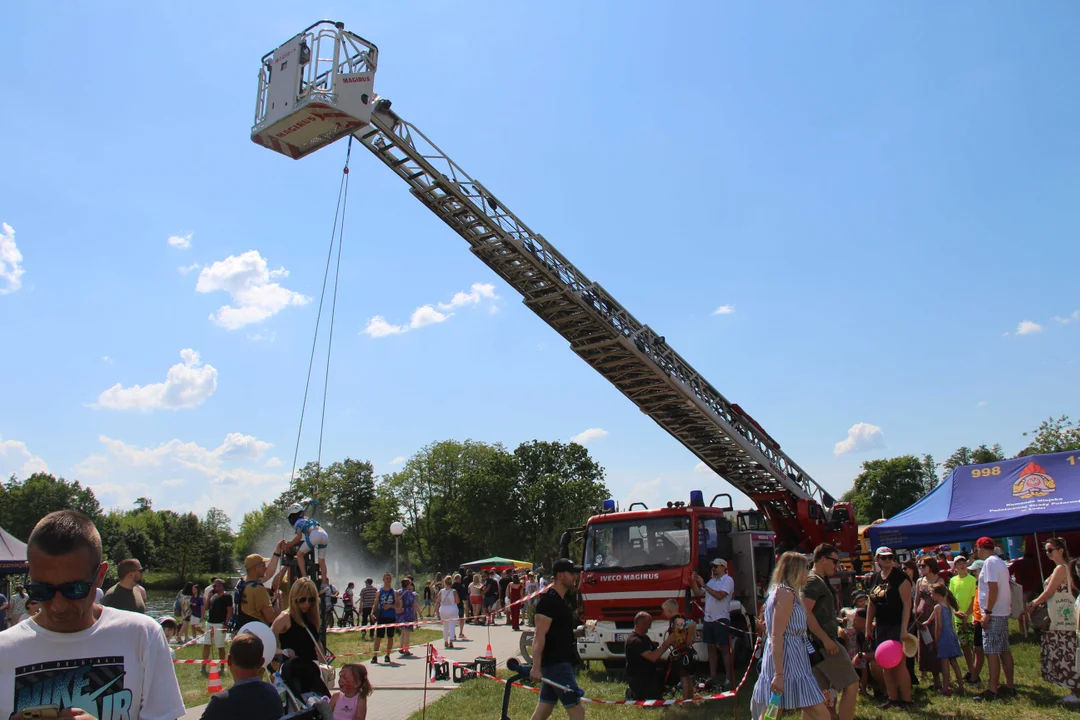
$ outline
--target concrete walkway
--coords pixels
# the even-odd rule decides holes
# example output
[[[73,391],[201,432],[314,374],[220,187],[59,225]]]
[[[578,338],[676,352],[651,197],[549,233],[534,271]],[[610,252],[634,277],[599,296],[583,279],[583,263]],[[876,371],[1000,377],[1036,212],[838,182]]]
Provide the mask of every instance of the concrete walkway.
[[[369,702],[369,717],[385,720],[406,720],[413,713],[424,707],[425,646],[412,648],[418,654],[413,658],[402,658],[394,652],[394,664],[390,666],[383,665],[381,656],[378,665],[366,664],[375,691]],[[465,631],[468,640],[455,643],[456,650],[443,651],[441,640],[437,640],[434,645],[439,654],[457,662],[469,662],[485,654],[488,637],[487,628],[467,625]],[[490,628],[490,637],[493,653],[500,667],[504,667],[507,659],[520,656],[519,645],[521,634],[501,624]],[[431,689],[433,684],[429,682],[427,694],[427,705],[433,703],[450,691]],[[205,705],[189,709],[183,720],[198,720],[201,716]],[[445,687],[453,683],[439,682],[436,687]],[[440,626],[428,626],[438,630]],[[399,689],[383,689],[379,688],[403,688]]]

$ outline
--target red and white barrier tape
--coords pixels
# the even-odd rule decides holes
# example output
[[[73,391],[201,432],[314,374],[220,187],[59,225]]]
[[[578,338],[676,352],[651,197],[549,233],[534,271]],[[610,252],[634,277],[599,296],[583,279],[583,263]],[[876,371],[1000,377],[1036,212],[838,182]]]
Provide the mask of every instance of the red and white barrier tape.
[[[753,663],[752,662],[735,690],[687,699],[610,700],[579,697],[580,702],[587,703],[609,705],[630,705],[648,707],[657,707],[684,704],[688,704],[725,699],[735,698],[738,692],[746,681]],[[539,693],[540,689],[516,681],[512,682],[506,679],[483,673],[463,664],[438,655],[432,646],[432,662],[440,663],[445,661],[451,665],[466,668],[471,673],[506,684]]]

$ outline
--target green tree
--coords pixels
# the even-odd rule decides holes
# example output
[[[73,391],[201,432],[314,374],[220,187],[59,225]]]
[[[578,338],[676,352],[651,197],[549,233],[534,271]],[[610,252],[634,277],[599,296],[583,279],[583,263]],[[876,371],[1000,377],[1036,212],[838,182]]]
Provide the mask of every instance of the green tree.
[[[928,493],[936,487],[940,483],[941,479],[938,473],[938,469],[939,465],[930,454],[925,454],[922,459],[921,464],[923,475],[923,486],[924,494]]]
[[[1063,415],[1056,419],[1052,417],[1041,423],[1039,427],[1032,431],[1023,433],[1024,437],[1031,437],[1029,444],[1016,457],[1022,457],[1030,455],[1075,450],[1080,450],[1080,421],[1072,422],[1068,415]]]
[[[521,536],[528,539],[531,560],[550,563],[557,559],[560,537],[567,528],[581,526],[599,507],[609,493],[604,481],[604,469],[590,457],[585,447],[575,443],[534,441],[520,444],[515,451],[516,477],[515,489],[518,495],[516,523]]]
[[[287,525],[282,514],[282,509],[276,504],[263,503],[260,507],[245,514],[242,520],[234,542],[234,551],[237,557],[241,559],[260,549],[259,544],[271,535],[283,535],[287,530]]]
[[[952,453],[942,465],[946,474],[947,475],[960,466],[974,464],[972,457],[972,452],[970,448],[963,446]]]
[[[66,509],[76,509],[86,514],[96,521],[101,517],[101,508],[92,490],[76,481],[70,481],[45,473],[34,473],[23,481],[13,475],[8,482],[0,486],[0,525],[17,538],[25,540],[39,520],[50,512]]]
[[[961,466],[996,462],[1005,459],[1004,451],[999,442],[991,446],[983,444],[973,449],[963,446],[954,451],[943,464],[946,475]]]
[[[925,468],[917,457],[909,455],[886,459],[869,460],[862,464],[863,472],[855,479],[853,489],[843,497],[853,504],[858,521],[863,524],[868,524],[879,518],[890,518],[919,500],[925,493]]]
[[[224,572],[231,572],[235,566],[233,554],[234,550],[234,538],[231,528],[231,521],[227,514],[222,510],[212,507],[208,511],[201,524],[201,534],[204,540],[205,557],[204,561],[206,569],[213,573]]]

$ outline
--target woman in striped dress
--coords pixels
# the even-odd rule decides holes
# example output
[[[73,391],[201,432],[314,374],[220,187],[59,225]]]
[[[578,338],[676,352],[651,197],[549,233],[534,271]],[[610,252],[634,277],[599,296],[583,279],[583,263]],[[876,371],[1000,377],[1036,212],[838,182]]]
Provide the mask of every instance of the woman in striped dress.
[[[824,697],[812,672],[809,657],[806,614],[799,597],[800,590],[806,585],[809,568],[808,560],[801,554],[787,551],[779,559],[771,581],[771,590],[765,608],[766,640],[761,671],[753,691],[751,707],[752,716],[756,719],[762,718],[771,695],[775,692],[782,696],[781,706],[786,712],[801,710],[803,720],[827,720],[830,715],[824,704]]]

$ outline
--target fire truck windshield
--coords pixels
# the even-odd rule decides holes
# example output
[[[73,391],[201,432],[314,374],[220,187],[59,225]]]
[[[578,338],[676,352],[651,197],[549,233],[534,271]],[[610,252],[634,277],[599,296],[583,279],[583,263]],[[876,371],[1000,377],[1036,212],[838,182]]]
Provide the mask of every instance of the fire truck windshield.
[[[613,570],[640,570],[687,566],[691,560],[689,517],[669,517],[628,520],[596,521],[588,526],[583,569],[596,571]]]

